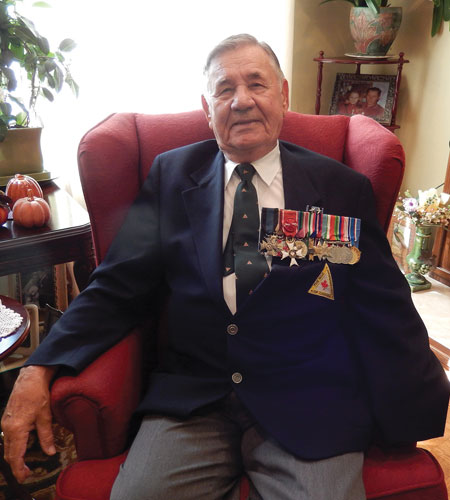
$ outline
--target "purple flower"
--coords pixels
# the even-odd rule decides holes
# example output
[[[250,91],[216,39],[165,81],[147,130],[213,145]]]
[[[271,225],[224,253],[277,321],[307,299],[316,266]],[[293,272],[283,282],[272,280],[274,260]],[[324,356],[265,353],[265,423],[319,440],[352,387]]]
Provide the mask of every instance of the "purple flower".
[[[407,198],[403,200],[403,206],[405,210],[407,213],[411,213],[416,211],[418,207],[418,203],[417,199],[413,198]]]

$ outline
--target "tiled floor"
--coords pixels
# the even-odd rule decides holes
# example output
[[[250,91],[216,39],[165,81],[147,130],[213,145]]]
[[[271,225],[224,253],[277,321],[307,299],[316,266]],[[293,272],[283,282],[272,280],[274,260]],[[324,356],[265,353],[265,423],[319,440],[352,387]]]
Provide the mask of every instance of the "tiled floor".
[[[440,343],[450,350],[450,287],[430,278],[426,278],[432,283],[432,287],[428,290],[416,292],[412,293],[412,299],[428,330],[429,336],[434,340]]]

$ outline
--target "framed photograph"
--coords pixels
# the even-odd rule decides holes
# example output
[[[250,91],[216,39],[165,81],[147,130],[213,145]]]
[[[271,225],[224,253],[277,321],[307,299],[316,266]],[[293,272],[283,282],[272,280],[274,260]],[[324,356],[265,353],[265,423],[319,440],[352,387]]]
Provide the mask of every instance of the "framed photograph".
[[[48,266],[40,269],[21,273],[21,278],[22,304],[34,304],[41,310],[45,309],[46,304],[48,304],[55,308],[55,273],[54,266]]]
[[[368,116],[385,125],[390,125],[392,116],[392,110],[394,101],[396,77],[395,75],[379,75],[344,73],[337,73],[329,114],[341,114],[350,116],[356,114],[362,114]]]

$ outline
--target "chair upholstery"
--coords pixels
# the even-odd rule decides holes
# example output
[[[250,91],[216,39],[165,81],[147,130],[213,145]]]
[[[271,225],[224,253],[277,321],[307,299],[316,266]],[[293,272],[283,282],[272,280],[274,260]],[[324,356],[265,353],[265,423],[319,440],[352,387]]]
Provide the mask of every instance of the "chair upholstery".
[[[142,388],[142,339],[139,330],[135,330],[75,377],[61,377],[55,381],[51,393],[53,414],[57,420],[74,433],[79,461],[66,468],[58,478],[56,498],[60,500],[107,500],[120,464],[125,460],[131,415],[139,400]],[[80,177],[91,221],[96,260],[101,261],[149,170],[155,155],[170,149],[213,137],[201,110],[171,115],[150,115],[122,113],[112,115],[88,132],[81,141],[79,149]],[[404,169],[404,152],[397,138],[374,120],[363,116],[314,116],[288,112],[281,134],[281,138],[339,160],[370,177],[375,193],[378,218],[386,232],[401,183]],[[388,500],[445,500],[447,496],[442,470],[434,458],[426,451],[412,446],[404,449],[383,450],[373,447],[367,454],[364,466],[364,477],[368,498]],[[247,498],[248,484],[244,478],[241,484],[241,500]]]

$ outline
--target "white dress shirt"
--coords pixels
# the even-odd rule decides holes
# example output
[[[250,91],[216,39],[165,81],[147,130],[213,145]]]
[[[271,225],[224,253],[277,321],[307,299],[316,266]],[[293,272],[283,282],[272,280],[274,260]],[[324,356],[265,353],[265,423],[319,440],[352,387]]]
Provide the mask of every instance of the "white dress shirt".
[[[284,208],[284,196],[282,170],[279,146],[278,143],[275,148],[264,157],[252,163],[256,171],[252,179],[252,182],[256,189],[258,200],[259,212],[262,207],[277,208]],[[223,250],[225,248],[232,220],[235,192],[240,181],[240,177],[234,170],[237,164],[231,161],[225,155],[224,184],[225,188],[224,199],[223,242]],[[236,279],[234,273],[223,278],[223,289],[224,299],[232,313],[236,314]],[[268,263],[270,269],[271,259],[269,256]]]

